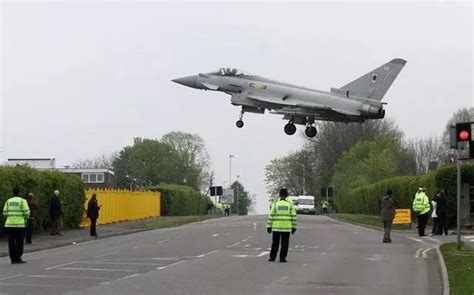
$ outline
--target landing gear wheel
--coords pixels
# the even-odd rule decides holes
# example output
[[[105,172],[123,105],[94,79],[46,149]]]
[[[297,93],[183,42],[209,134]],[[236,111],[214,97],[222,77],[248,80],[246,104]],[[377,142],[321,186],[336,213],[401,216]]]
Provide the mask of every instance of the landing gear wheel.
[[[293,135],[296,131],[296,127],[293,123],[289,123],[284,126],[284,132],[288,135]]]
[[[236,125],[238,128],[242,128],[244,126],[244,122],[242,120],[238,120],[236,123]]]
[[[315,137],[317,133],[317,129],[313,126],[308,126],[307,128],[306,126],[305,132],[306,136],[310,138],[311,138]]]

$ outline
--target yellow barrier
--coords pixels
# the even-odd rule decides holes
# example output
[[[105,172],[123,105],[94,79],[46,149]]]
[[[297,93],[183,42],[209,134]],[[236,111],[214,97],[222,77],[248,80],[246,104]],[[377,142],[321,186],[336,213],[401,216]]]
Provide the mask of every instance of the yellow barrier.
[[[84,214],[80,226],[83,227],[88,227],[90,222],[86,215],[87,203],[95,192],[98,202],[101,207],[97,224],[106,224],[125,221],[130,221],[161,216],[160,215],[161,196],[160,192],[146,192],[122,190],[86,190],[86,197]]]
[[[411,224],[411,210],[409,209],[396,209],[396,213],[395,217],[393,221],[393,224]]]

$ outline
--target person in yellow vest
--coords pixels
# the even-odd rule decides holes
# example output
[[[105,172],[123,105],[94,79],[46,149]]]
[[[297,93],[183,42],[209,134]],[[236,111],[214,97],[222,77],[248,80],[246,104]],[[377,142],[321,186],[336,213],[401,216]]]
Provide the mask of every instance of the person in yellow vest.
[[[323,214],[328,213],[328,209],[329,203],[325,198],[321,203],[322,212]]]
[[[21,259],[23,253],[24,245],[26,221],[31,213],[26,200],[20,197],[20,189],[16,185],[13,190],[14,196],[6,201],[3,210],[3,214],[6,218],[5,226],[8,236],[9,254],[12,264],[27,263]]]
[[[425,233],[425,228],[429,218],[430,206],[430,202],[428,197],[425,193],[426,189],[420,187],[415,195],[415,196],[412,207],[415,214],[416,214],[418,222],[418,234],[421,238],[421,236],[426,236]]]
[[[297,229],[297,218],[296,211],[292,202],[287,199],[288,195],[288,192],[286,188],[281,188],[279,194],[280,200],[272,204],[267,223],[267,233],[273,233],[272,239],[272,243],[269,261],[275,261],[281,241],[280,258],[280,262],[287,262],[286,258],[288,253],[290,234],[294,234]]]

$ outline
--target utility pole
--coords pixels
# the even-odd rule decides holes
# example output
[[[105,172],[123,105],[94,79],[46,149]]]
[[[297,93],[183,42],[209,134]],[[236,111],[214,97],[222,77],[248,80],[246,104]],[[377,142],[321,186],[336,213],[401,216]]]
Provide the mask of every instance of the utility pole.
[[[302,167],[303,171],[303,195],[306,195],[306,191],[305,190],[306,186],[305,171],[305,167],[303,163]]]
[[[231,176],[232,170],[232,159],[234,156],[235,155],[229,154],[229,188],[231,187],[232,183],[232,174]]]
[[[236,193],[236,206],[237,216],[239,216],[239,179],[240,175],[237,175]]]

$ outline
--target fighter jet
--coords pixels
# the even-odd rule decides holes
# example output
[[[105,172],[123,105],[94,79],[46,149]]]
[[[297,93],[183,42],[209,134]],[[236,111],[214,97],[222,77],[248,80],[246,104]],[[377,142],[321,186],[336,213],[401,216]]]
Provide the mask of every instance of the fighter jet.
[[[283,115],[283,119],[289,121],[284,127],[285,134],[292,135],[296,132],[295,124],[306,125],[305,134],[309,137],[314,137],[317,132],[314,121],[363,122],[370,119],[382,119],[385,115],[383,97],[406,63],[404,59],[396,58],[340,88],[330,88],[329,92],[321,91],[277,81],[251,74],[232,68],[222,68],[215,72],[206,73],[178,78],[171,81],[182,85],[198,89],[224,92],[231,95],[231,104],[242,107],[236,126],[241,129],[244,125],[243,116],[245,112],[264,114],[266,109],[274,114]]]

